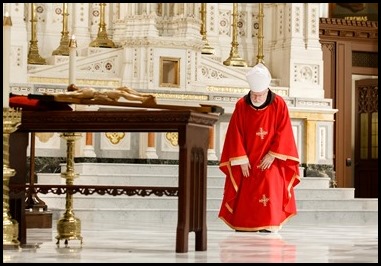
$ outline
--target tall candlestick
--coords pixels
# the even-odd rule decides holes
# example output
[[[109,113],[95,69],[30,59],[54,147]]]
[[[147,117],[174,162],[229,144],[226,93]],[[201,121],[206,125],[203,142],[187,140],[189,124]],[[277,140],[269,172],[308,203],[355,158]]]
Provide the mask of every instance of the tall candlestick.
[[[10,61],[11,39],[11,30],[12,22],[8,12],[6,11],[4,16],[3,17],[3,108],[9,108],[10,80],[9,82],[10,76],[10,68],[11,66]]]
[[[76,82],[76,53],[77,43],[74,35],[73,34],[71,38],[69,41],[69,85],[71,84],[75,84]]]

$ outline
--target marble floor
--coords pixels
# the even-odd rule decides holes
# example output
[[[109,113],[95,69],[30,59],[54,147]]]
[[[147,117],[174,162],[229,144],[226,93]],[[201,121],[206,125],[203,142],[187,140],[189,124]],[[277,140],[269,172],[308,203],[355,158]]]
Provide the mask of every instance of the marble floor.
[[[216,263],[220,262],[265,263],[378,263],[378,225],[341,225],[339,220],[337,224],[325,224],[285,225],[279,233],[267,233],[235,232],[228,228],[222,223],[208,224],[207,240],[207,251],[194,251],[195,241],[193,232],[189,234],[188,253],[175,253],[175,241],[176,225],[169,225],[145,222],[117,224],[109,223],[81,223],[81,230],[80,234],[83,238],[82,247],[79,240],[69,240],[66,247],[62,239],[59,246],[56,245],[57,232],[55,228],[57,222],[53,221],[53,229],[28,229],[27,245],[23,246],[18,249],[3,249],[3,263],[166,263]]]

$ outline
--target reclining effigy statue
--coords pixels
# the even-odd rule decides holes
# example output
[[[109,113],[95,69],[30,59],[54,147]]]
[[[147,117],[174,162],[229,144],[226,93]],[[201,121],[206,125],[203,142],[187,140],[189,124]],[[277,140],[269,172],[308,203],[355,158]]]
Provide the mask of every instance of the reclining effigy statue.
[[[133,89],[128,87],[119,87],[115,89],[104,89],[98,90],[90,87],[80,88],[73,84],[70,84],[68,87],[66,92],[59,94],[55,94],[55,99],[60,100],[68,101],[76,99],[90,100],[95,102],[101,102],[105,101],[110,102],[118,102],[121,97],[129,101],[139,101],[144,104],[148,104],[152,105],[157,103],[154,95],[140,93]]]

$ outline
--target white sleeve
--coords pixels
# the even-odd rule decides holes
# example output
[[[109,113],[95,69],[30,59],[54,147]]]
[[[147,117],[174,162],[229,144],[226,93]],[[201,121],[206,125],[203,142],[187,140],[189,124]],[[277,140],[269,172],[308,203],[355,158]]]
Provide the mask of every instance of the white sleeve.
[[[249,163],[249,161],[247,157],[243,158],[242,158],[235,160],[233,160],[229,163],[231,163],[231,166],[240,165]]]

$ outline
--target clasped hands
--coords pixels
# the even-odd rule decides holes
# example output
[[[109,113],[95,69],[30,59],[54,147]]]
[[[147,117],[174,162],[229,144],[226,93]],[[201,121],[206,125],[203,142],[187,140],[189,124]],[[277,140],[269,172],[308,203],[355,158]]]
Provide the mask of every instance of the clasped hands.
[[[273,162],[275,158],[274,156],[268,153],[268,154],[265,155],[260,162],[260,164],[256,167],[262,170],[264,170],[269,169]],[[242,173],[244,177],[249,177],[250,173],[250,169],[251,167],[250,163],[245,163],[247,164],[242,164],[241,167]]]

